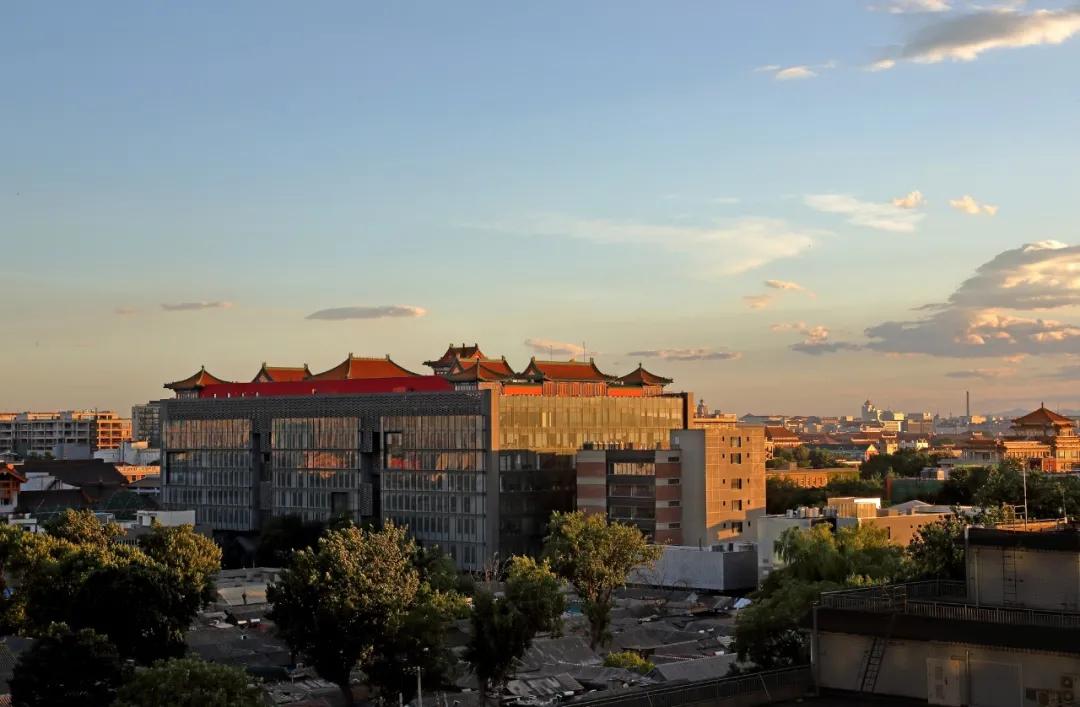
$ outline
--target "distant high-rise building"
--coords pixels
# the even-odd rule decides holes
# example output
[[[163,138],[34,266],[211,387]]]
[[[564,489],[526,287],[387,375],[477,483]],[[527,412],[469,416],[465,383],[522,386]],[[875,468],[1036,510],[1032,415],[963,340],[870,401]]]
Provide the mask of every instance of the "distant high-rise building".
[[[161,449],[161,401],[152,401],[145,404],[133,406],[131,414],[132,428],[132,440],[137,441],[145,441],[149,443],[149,447],[156,449]]]
[[[863,404],[861,410],[861,419],[864,421],[879,421],[881,412],[876,408],[872,402],[868,399]]]
[[[116,448],[131,436],[131,420],[119,417],[114,411],[82,410],[65,411],[5,413],[0,413],[0,451],[11,451],[21,455],[42,456],[53,454],[55,447],[69,448],[77,446],[85,447],[90,451]]]

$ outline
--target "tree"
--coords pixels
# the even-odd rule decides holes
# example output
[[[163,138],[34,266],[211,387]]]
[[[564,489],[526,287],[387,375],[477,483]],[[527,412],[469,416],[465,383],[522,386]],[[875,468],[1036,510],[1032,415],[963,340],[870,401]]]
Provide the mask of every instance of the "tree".
[[[103,636],[87,629],[73,632],[64,624],[54,624],[20,657],[15,666],[10,685],[12,704],[18,707],[53,707],[57,705],[110,705],[127,672],[116,648]]]
[[[959,509],[954,509],[953,515],[941,519],[933,523],[922,526],[908,545],[908,554],[910,562],[910,573],[913,579],[932,579],[961,580],[966,576],[965,557],[965,529],[968,523],[959,517]]]
[[[402,528],[389,524],[381,531],[376,532],[354,527],[329,532],[320,539],[316,550],[306,549],[294,553],[291,563],[281,572],[278,581],[269,585],[267,597],[273,607],[269,615],[292,650],[302,654],[323,678],[339,686],[348,705],[354,704],[349,676],[357,664],[366,665],[371,661],[380,640],[399,631],[410,609],[414,605],[420,586],[419,575],[412,565],[415,547]]]
[[[634,651],[611,652],[604,658],[604,666],[609,667],[620,668],[633,671],[643,675],[646,675],[655,669],[655,665]]]
[[[139,538],[139,547],[152,559],[170,570],[176,578],[200,598],[202,606],[214,599],[213,577],[221,568],[222,550],[213,540],[196,532],[191,525],[166,527],[155,524],[150,533]]]
[[[753,603],[737,615],[734,646],[741,660],[752,662],[764,669],[799,664],[806,660],[805,633],[800,627],[820,593],[841,588],[894,581],[904,575],[903,548],[889,544],[886,530],[871,526],[846,527],[834,532],[829,524],[818,524],[808,529],[792,528],[784,532],[776,547],[785,566],[772,572],[753,595]]]
[[[179,658],[156,663],[151,667],[139,670],[130,681],[121,688],[113,707],[150,707],[167,705],[171,707],[260,707],[263,703],[261,693],[246,673],[234,667],[214,664],[192,658]]]
[[[113,543],[123,532],[119,525],[111,522],[107,523],[103,522],[90,510],[79,510],[67,509],[48,521],[44,525],[46,532],[51,536],[77,544],[87,544],[104,547]]]
[[[520,659],[526,651],[530,642],[529,621],[513,603],[496,597],[488,591],[480,591],[475,595],[473,609],[470,620],[471,630],[464,657],[470,664],[479,684],[480,704],[485,705],[490,694],[505,684]]]
[[[561,632],[562,622],[562,615],[566,610],[566,600],[562,590],[562,582],[552,570],[548,560],[539,562],[530,557],[514,556],[510,561],[506,580],[505,597],[512,604],[524,615],[528,630],[533,635],[542,632],[557,634]]]
[[[545,554],[556,572],[571,583],[583,602],[583,612],[590,623],[590,644],[594,649],[607,639],[614,591],[624,586],[631,570],[640,566],[652,567],[661,555],[661,547],[649,544],[637,527],[609,522],[600,514],[586,515],[580,512],[554,513],[551,518],[550,533],[545,542]]]

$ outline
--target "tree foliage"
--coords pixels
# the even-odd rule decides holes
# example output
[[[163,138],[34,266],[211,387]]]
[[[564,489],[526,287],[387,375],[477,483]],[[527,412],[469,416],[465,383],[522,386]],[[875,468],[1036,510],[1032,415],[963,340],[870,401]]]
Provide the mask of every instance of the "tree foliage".
[[[639,654],[633,651],[610,652],[604,659],[604,666],[609,667],[620,668],[633,671],[643,675],[646,675],[655,669],[655,665]]]
[[[882,482],[878,479],[833,479],[823,488],[809,488],[803,487],[788,479],[771,477],[766,480],[766,512],[770,514],[781,514],[788,510],[803,506],[810,507],[823,507],[829,497],[846,496],[872,497],[882,495],[884,491]]]
[[[72,632],[65,624],[54,624],[47,629],[17,661],[10,684],[13,705],[17,707],[54,707],[58,705],[111,705],[118,687],[125,681],[127,670],[115,646],[105,637],[89,629]]]
[[[103,522],[90,510],[82,510],[66,509],[61,513],[55,516],[44,524],[44,529],[50,536],[76,544],[83,545],[92,545],[104,548],[116,541],[124,533],[119,525],[112,522]]]
[[[562,581],[552,570],[548,560],[538,561],[530,557],[514,556],[509,563],[505,588],[505,598],[522,613],[528,623],[528,631],[533,634],[544,632],[558,634],[562,631],[562,615],[566,610],[566,599],[562,591]]]
[[[871,457],[860,465],[860,472],[863,478],[883,478],[889,475],[904,477],[918,477],[922,469],[937,464],[938,458],[921,450],[903,449],[891,454],[878,454]]]
[[[169,570],[189,591],[197,594],[204,604],[212,601],[214,594],[213,576],[221,569],[221,548],[211,539],[196,532],[191,525],[168,527],[154,525],[150,533],[139,538],[139,547],[152,559]]]
[[[571,583],[583,602],[583,612],[590,623],[590,645],[595,648],[606,640],[610,623],[613,593],[625,585],[630,571],[637,567],[654,565],[661,555],[661,547],[649,544],[637,527],[610,522],[601,514],[586,515],[580,512],[554,513],[551,518],[550,533],[545,542],[545,554],[555,572]]]
[[[912,579],[920,580],[927,579],[960,580],[965,578],[965,529],[969,523],[959,516],[958,511],[954,508],[954,514],[919,528],[907,548],[910,565],[909,573]]]
[[[871,526],[846,527],[834,532],[829,524],[818,524],[809,529],[791,528],[783,534],[776,547],[786,565],[771,573],[753,596],[753,603],[738,614],[734,644],[740,660],[749,661],[765,669],[802,663],[806,661],[805,632],[800,626],[820,593],[851,586],[885,583],[902,578],[906,570],[903,548],[890,544],[885,529]]]
[[[273,606],[269,616],[291,648],[304,656],[323,678],[339,686],[348,703],[352,703],[350,675],[355,666],[369,667],[381,640],[400,631],[420,592],[420,577],[412,563],[416,547],[402,528],[389,524],[379,532],[352,527],[326,533],[319,541],[317,549],[306,549],[295,552],[290,563],[281,573],[278,581],[268,587],[268,600]]]
[[[152,707],[156,706],[183,707],[260,707],[263,703],[261,693],[246,673],[234,667],[214,664],[192,658],[178,658],[156,663],[151,667],[139,670],[130,681],[120,689],[114,707]]]
[[[309,548],[315,548],[326,527],[324,523],[317,521],[306,521],[298,515],[286,515],[282,516],[273,516],[264,523],[260,531],[255,552],[255,562],[261,566],[276,567],[283,567],[289,562],[294,551]]]

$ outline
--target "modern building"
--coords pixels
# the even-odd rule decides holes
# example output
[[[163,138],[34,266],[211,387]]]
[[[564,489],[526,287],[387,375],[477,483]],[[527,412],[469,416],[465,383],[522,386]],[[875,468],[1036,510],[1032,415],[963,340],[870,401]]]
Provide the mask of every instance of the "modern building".
[[[1080,531],[1073,526],[1039,532],[970,527],[966,539],[966,582],[934,581],[846,590],[823,594],[814,612],[812,650],[815,677],[820,688],[921,700],[937,705],[1005,707],[1076,704],[1080,682]]]
[[[478,569],[495,554],[532,553],[539,549],[551,511],[574,509],[575,486],[574,457],[582,448],[627,449],[666,449],[671,430],[686,428],[693,405],[691,394],[664,392],[670,381],[639,368],[620,378],[600,371],[593,361],[532,361],[518,373],[502,359],[486,359],[476,347],[452,348],[432,365],[442,375],[418,375],[385,358],[352,357],[325,372],[278,378],[265,364],[253,383],[229,382],[202,370],[186,379],[165,385],[178,397],[163,402],[163,501],[169,508],[195,508],[198,522],[219,532],[252,533],[271,515],[296,514],[313,521],[343,513],[357,520],[389,520],[407,526],[420,543],[441,545],[464,567]]]
[[[133,406],[131,414],[132,426],[131,439],[136,442],[147,442],[149,447],[155,449],[161,449],[161,401],[152,401],[145,404]]]
[[[52,455],[56,447],[73,447],[84,446],[92,450],[117,448],[122,441],[130,438],[131,420],[119,417],[114,411],[82,410],[73,411],[0,413],[0,451],[10,451],[27,456],[41,456]]]

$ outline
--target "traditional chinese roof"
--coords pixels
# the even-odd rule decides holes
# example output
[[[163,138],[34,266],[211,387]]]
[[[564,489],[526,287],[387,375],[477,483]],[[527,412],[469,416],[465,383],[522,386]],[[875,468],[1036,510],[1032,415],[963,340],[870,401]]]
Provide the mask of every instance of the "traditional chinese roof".
[[[300,367],[269,366],[264,362],[262,366],[252,382],[293,382],[307,379],[312,375],[306,363]]]
[[[350,353],[348,358],[333,368],[318,374],[311,375],[306,380],[316,381],[331,380],[346,380],[384,378],[407,377],[417,376],[418,374],[411,372],[392,361],[388,355],[383,358],[355,357]]]
[[[197,390],[209,385],[223,384],[229,382],[216,377],[206,371],[205,366],[202,366],[199,371],[185,379],[164,384],[164,388],[170,389],[175,391],[188,390]]]
[[[517,375],[509,365],[505,357],[498,359],[486,359],[488,358],[468,360],[456,359],[449,373],[452,374],[466,372],[474,368],[481,366],[492,373],[496,373],[507,378],[512,377]]]
[[[778,440],[799,441],[799,436],[785,427],[781,426],[773,426],[767,425],[765,428],[765,434],[767,438],[774,441]]]
[[[440,358],[433,360],[424,362],[424,365],[435,368],[440,367],[450,368],[456,360],[473,360],[484,359],[485,357],[476,343],[470,346],[463,343],[460,347],[450,343],[447,350]]]
[[[1052,425],[1060,427],[1063,426],[1074,426],[1075,422],[1071,419],[1052,411],[1041,405],[1038,409],[1019,418],[1013,419],[1013,424],[1017,426],[1041,426]]]
[[[671,383],[672,379],[661,377],[654,374],[648,371],[639,363],[638,367],[633,371],[619,378],[617,380],[626,385],[657,386],[663,387]]]
[[[454,370],[444,376],[448,380],[454,382],[479,382],[504,381],[517,376],[504,360],[486,361],[464,362],[460,365],[456,365]]]
[[[574,382],[609,382],[616,379],[612,376],[601,372],[596,366],[592,358],[587,361],[577,361],[572,359],[568,361],[546,361],[538,360],[534,357],[530,361],[529,366],[522,372],[521,376],[538,380]]]
[[[7,463],[3,464],[0,464],[0,475],[7,474],[19,482],[22,483],[26,482],[26,478],[14,465]]]

